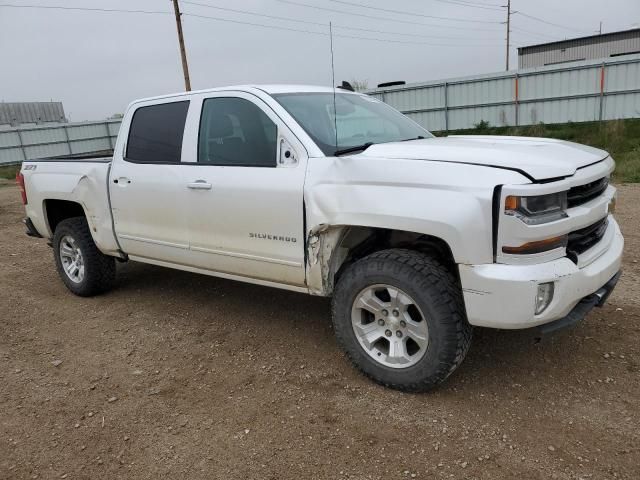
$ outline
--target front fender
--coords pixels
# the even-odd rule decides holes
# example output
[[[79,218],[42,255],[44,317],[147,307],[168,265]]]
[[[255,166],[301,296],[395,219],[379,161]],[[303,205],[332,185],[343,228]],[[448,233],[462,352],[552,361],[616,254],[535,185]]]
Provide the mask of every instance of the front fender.
[[[389,229],[428,235],[441,239],[449,246],[455,262],[459,264],[480,264],[493,262],[493,225],[492,212],[493,194],[495,185],[531,183],[518,172],[488,167],[416,160],[397,160],[349,157],[327,157],[310,159],[305,191],[307,237],[313,242],[314,233],[323,230],[327,232],[339,231],[341,227],[356,226]],[[338,243],[336,239],[328,238],[315,248],[322,251],[322,257],[330,256],[330,250]],[[309,283],[315,283],[312,277]]]

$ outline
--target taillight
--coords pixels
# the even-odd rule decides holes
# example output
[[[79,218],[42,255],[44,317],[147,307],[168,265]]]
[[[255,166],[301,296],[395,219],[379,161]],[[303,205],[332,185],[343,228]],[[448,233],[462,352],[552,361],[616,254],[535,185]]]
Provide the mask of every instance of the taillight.
[[[16,175],[16,182],[20,189],[21,194],[23,203],[25,205],[27,205],[27,198],[24,180],[24,177],[20,170]]]

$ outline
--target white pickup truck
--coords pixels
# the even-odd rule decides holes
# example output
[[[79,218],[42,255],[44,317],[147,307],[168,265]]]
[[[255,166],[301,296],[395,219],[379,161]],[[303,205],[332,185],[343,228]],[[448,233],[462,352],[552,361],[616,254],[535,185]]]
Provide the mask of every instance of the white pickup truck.
[[[472,326],[549,332],[578,322],[594,307],[603,304],[619,277],[624,239],[612,214],[617,194],[609,182],[615,161],[604,151],[563,141],[535,138],[476,136],[437,138],[389,106],[369,96],[338,89],[300,86],[240,86],[169,95],[136,101],[127,108],[112,158],[26,160],[18,176],[26,209],[28,234],[50,239],[59,276],[71,292],[84,296],[105,292],[114,286],[117,262],[130,260],[333,298],[332,312],[336,338],[355,365],[370,378],[387,386],[409,391],[428,390],[445,380],[462,362],[471,342]]]

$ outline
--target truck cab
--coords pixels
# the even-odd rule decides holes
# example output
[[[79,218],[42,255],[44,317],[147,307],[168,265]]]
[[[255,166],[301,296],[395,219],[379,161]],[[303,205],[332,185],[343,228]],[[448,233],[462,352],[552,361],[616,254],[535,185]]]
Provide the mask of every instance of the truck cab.
[[[170,95],[135,101],[126,110],[112,158],[46,159],[25,162],[20,173],[30,234],[50,239],[61,278],[71,291],[82,296],[105,292],[115,284],[115,260],[136,261],[334,298],[332,312],[337,339],[357,367],[377,382],[404,390],[425,390],[440,384],[457,368],[469,347],[473,326],[512,329],[536,328],[545,333],[577,323],[592,307],[603,304],[619,277],[623,240],[612,213],[615,207],[615,188],[608,183],[615,164],[605,151],[557,140],[511,137],[436,137],[388,105],[365,95],[332,88],[278,85],[229,87]]]

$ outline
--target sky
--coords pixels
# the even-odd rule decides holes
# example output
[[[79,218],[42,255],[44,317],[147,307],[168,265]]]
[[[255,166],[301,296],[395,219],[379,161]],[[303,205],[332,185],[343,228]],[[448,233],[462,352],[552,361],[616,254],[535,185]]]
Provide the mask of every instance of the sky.
[[[191,82],[194,90],[228,85],[282,83],[332,85],[329,22],[333,23],[333,45],[336,82],[356,79],[374,87],[380,82],[400,80],[416,82],[502,71],[505,67],[506,9],[504,0],[273,0],[180,0]],[[100,120],[123,111],[135,99],[185,90],[172,4],[170,0],[0,0],[0,102],[62,101],[69,121]],[[517,47],[598,33],[601,21],[603,32],[640,27],[640,0],[512,0],[511,69],[517,68]],[[164,13],[135,13],[4,7],[8,4],[133,10]]]

